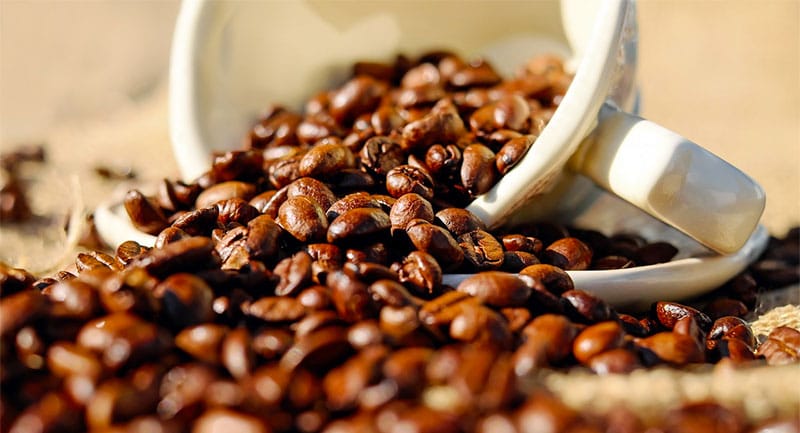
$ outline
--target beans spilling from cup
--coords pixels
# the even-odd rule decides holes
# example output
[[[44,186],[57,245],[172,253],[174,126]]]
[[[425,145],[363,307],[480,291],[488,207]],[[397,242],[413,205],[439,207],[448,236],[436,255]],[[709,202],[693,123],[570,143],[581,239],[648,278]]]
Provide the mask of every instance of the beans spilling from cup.
[[[773,241],[761,261],[698,303],[657,302],[649,311],[625,314],[575,285],[565,270],[618,268],[669,261],[677,252],[670,244],[648,242],[634,234],[606,235],[550,222],[503,230],[490,230],[460,205],[495,181],[515,160],[498,158],[509,143],[522,137],[533,146],[537,118],[544,123],[569,80],[551,56],[530,61],[516,84],[501,80],[486,62],[466,62],[446,53],[429,53],[414,63],[401,56],[394,64],[359,63],[354,78],[335,91],[315,95],[301,116],[284,109],[271,109],[250,133],[245,149],[217,155],[210,171],[193,183],[164,180],[153,197],[131,190],[124,203],[135,226],[158,237],[151,248],[129,240],[112,252],[94,251],[78,254],[73,270],[38,279],[24,270],[0,266],[1,430],[15,433],[33,431],[215,432],[224,427],[243,432],[443,432],[616,431],[642,431],[652,423],[624,410],[604,415],[581,414],[542,389],[536,377],[543,371],[581,369],[601,374],[622,373],[659,366],[679,368],[723,361],[736,366],[795,363],[800,352],[800,330],[777,327],[761,345],[744,318],[755,306],[757,291],[796,283],[800,229]],[[793,420],[751,425],[735,408],[710,403],[682,406],[658,421],[666,431],[706,431],[709,424],[729,433],[797,426]],[[444,273],[472,273],[456,287],[443,284]],[[508,90],[539,84],[537,92]]]

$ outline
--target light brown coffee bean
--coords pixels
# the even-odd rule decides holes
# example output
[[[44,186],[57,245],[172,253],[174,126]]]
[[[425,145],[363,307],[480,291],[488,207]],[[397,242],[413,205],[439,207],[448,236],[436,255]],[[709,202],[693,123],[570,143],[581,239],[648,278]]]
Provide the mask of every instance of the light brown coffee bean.
[[[543,253],[542,257],[543,261],[566,270],[583,270],[588,269],[591,263],[593,254],[590,248],[584,243],[578,239],[573,237],[567,237],[556,241],[549,245]]]
[[[300,196],[287,199],[281,206],[279,210],[277,222],[280,227],[291,235],[300,242],[313,242],[323,240],[328,229],[328,221],[323,211],[317,203],[305,197]]]
[[[195,208],[200,209],[210,207],[220,201],[233,198],[239,198],[243,200],[249,200],[256,194],[256,189],[254,185],[249,183],[238,181],[228,181],[220,183],[214,185],[200,193],[195,202]]]
[[[533,135],[526,135],[520,137],[509,139],[499,150],[496,155],[496,167],[500,175],[505,175],[518,163],[519,163],[528,151],[535,141],[537,137]]]
[[[131,221],[137,229],[149,234],[155,235],[168,226],[166,218],[160,208],[155,201],[147,197],[138,190],[131,190],[126,195],[124,199],[124,206]]]
[[[573,343],[573,354],[578,361],[585,365],[595,356],[613,349],[621,348],[625,341],[625,334],[622,328],[617,322],[610,321],[595,324],[586,328],[578,334]]]
[[[199,360],[213,364],[219,364],[222,344],[226,334],[229,332],[229,328],[223,325],[208,323],[185,328],[175,336],[175,345],[182,350]]]
[[[486,271],[471,276],[465,279],[458,285],[457,290],[466,293],[479,299],[488,305],[501,308],[519,306],[524,305],[531,293],[531,288],[526,284],[524,280],[515,275],[496,271]]]
[[[484,193],[493,187],[497,180],[497,174],[495,162],[495,155],[493,151],[487,147],[481,144],[472,144],[463,149],[462,156],[463,159],[460,171],[460,175],[461,183],[473,197]]]
[[[453,269],[459,266],[464,259],[464,253],[455,240],[448,231],[423,220],[413,220],[407,225],[406,230],[409,238],[414,245],[416,249],[428,253],[438,261],[440,265],[444,264],[443,270]]]

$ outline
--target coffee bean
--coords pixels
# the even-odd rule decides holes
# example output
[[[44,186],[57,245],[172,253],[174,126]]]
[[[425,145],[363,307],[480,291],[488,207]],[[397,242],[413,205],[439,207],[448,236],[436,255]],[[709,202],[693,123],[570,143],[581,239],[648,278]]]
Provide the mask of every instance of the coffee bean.
[[[221,428],[229,429],[243,433],[268,433],[271,431],[266,422],[254,416],[225,408],[211,408],[198,417],[192,427],[192,433],[215,433]]]
[[[428,148],[425,157],[425,165],[432,174],[440,178],[448,178],[455,175],[461,166],[462,160],[462,152],[460,148],[453,144],[443,145],[439,144],[435,144]]]
[[[47,298],[37,290],[28,289],[0,299],[0,336],[12,335],[21,328],[32,322],[46,312],[47,304]]]
[[[332,243],[337,242],[344,242],[379,236],[390,228],[391,223],[388,215],[379,208],[356,208],[343,213],[330,223],[327,233],[327,240]]]
[[[564,301],[573,309],[575,318],[587,323],[595,323],[614,319],[616,314],[610,306],[603,300],[587,292],[579,290],[569,290],[561,294],[561,299]]]
[[[433,256],[423,251],[412,251],[404,258],[399,270],[399,276],[400,282],[411,285],[418,290],[418,292],[431,295],[436,293],[442,283],[443,273],[439,264]]]
[[[405,154],[400,144],[391,138],[380,135],[367,140],[359,154],[361,166],[374,175],[380,177],[385,177],[389,171],[402,164],[405,158]],[[380,112],[377,111],[373,116],[373,124],[376,115]],[[376,127],[376,133],[381,134],[385,132],[381,131],[380,133]],[[397,120],[394,122],[399,122],[402,120]]]
[[[82,327],[76,339],[77,344],[82,347],[98,353],[103,364],[110,369],[115,370],[132,363],[136,363],[153,356],[164,349],[165,344],[159,330],[156,325],[144,321],[131,314],[125,313],[114,313],[88,322]]]
[[[778,326],[771,331],[766,341],[759,346],[757,354],[764,357],[769,365],[782,365],[797,362],[800,357],[800,331],[786,326]]]
[[[445,264],[444,270],[454,269],[461,264],[464,259],[464,253],[455,240],[448,231],[423,220],[413,220],[406,226],[406,231],[409,238],[417,250],[428,253],[436,259],[440,264]]]
[[[641,265],[649,265],[667,262],[671,260],[678,252],[678,249],[673,245],[666,242],[653,242],[636,249],[634,260]]]
[[[343,328],[333,326],[324,328],[304,336],[296,341],[280,360],[280,367],[286,371],[292,371],[299,367],[304,367],[313,371],[318,369],[329,368],[348,356],[352,350],[347,339],[347,331]]]
[[[333,271],[327,278],[327,284],[331,291],[331,298],[336,309],[340,316],[345,320],[349,322],[357,322],[371,317],[375,317],[376,311],[367,285],[347,273],[343,271]]]
[[[592,259],[592,252],[587,245],[576,238],[567,237],[558,240],[549,245],[545,250],[542,257],[544,262],[551,264],[566,270],[583,270],[588,269]]]
[[[281,296],[263,297],[251,303],[242,306],[243,312],[250,317],[258,319],[267,322],[273,323],[274,322],[283,323],[293,322],[305,316],[305,309],[299,301],[293,298]]]
[[[531,289],[524,280],[515,275],[496,271],[486,271],[471,276],[462,281],[457,288],[458,291],[466,293],[479,299],[488,305],[499,307],[511,307],[524,305],[530,295]]]
[[[371,77],[367,76],[357,76],[335,91],[330,100],[330,112],[335,121],[340,124],[349,124],[360,114],[372,111],[378,104],[382,95],[386,92],[386,84]]]
[[[434,214],[433,209],[430,202],[418,194],[410,193],[398,197],[389,214],[393,233],[396,230],[404,230],[409,222],[414,219],[421,219],[429,222],[433,222]]]
[[[214,313],[212,309],[213,291],[203,280],[193,275],[184,273],[172,274],[155,289],[155,295],[162,300],[165,314],[170,322],[179,329],[213,320]]]
[[[500,149],[496,155],[496,167],[500,175],[505,175],[521,160],[533,144],[537,137],[532,135],[526,135],[508,140]]]
[[[330,371],[325,377],[323,383],[327,406],[336,411],[351,409],[357,405],[360,394],[370,385],[378,381],[381,365],[389,352],[385,346],[371,346],[366,348],[340,366]]]
[[[447,325],[457,316],[466,305],[475,304],[479,304],[481,300],[461,291],[451,291],[443,294],[434,299],[423,304],[419,311],[418,315],[421,322],[427,325],[436,326]]]
[[[342,214],[350,210],[360,208],[375,208],[380,209],[381,207],[380,203],[368,193],[364,192],[359,192],[357,193],[349,194],[335,202],[331,206],[327,211],[326,215],[330,221],[332,221]]]
[[[594,356],[610,350],[622,347],[625,334],[622,328],[617,322],[610,321],[595,324],[584,329],[575,339],[573,343],[573,354],[578,361],[586,365]]]
[[[694,338],[688,335],[680,334],[673,332],[662,332],[642,339],[636,340],[636,344],[640,347],[650,351],[663,361],[675,365],[684,365],[690,363],[704,362],[704,355]]]
[[[213,263],[215,259],[214,254],[214,246],[211,239],[204,237],[191,237],[170,243],[160,248],[153,249],[136,261],[137,265],[145,268],[150,274],[160,277],[183,271],[190,271],[200,269]]]
[[[492,235],[485,231],[481,230],[475,230],[459,236],[459,245],[464,252],[465,259],[472,267],[480,271],[500,268],[503,264],[505,256],[502,245]]]
[[[162,230],[167,227],[168,223],[163,213],[156,203],[137,190],[131,190],[126,195],[124,199],[124,206],[131,221],[137,229],[149,234],[155,235]]]
[[[287,199],[280,207],[277,220],[278,225],[300,242],[312,242],[324,239],[328,228],[328,221],[323,211],[317,203],[305,197],[300,196]]]
[[[93,381],[99,380],[104,370],[102,365],[95,355],[85,348],[68,342],[59,342],[51,345],[47,352],[47,366],[52,373],[58,377],[79,376],[88,378]]]
[[[219,364],[222,342],[229,330],[226,326],[210,323],[206,323],[185,328],[178,333],[175,338],[175,345],[182,350],[200,360],[212,364]]]
[[[405,126],[402,131],[402,139],[401,144],[404,149],[412,151],[418,149],[426,148],[434,144],[448,144],[455,143],[461,135],[465,133],[464,123],[453,105],[443,105],[441,109],[433,111],[422,118],[418,120],[412,121]]]
[[[417,194],[428,201],[434,197],[433,180],[427,172],[417,167],[405,164],[397,166],[389,171],[386,175],[386,188],[389,194],[393,197],[398,198],[406,194],[413,193]]]
[[[249,183],[238,181],[228,181],[213,185],[200,193],[196,200],[195,205],[196,209],[201,209],[215,205],[219,201],[235,198],[245,200],[249,200],[255,195],[256,191],[255,186]]]
[[[4,296],[16,293],[25,289],[32,285],[36,279],[34,276],[24,269],[10,267],[4,263],[0,262],[0,296]]]
[[[330,176],[343,169],[355,167],[355,160],[353,154],[346,146],[339,144],[314,145],[300,160],[298,169],[301,176],[324,177]]]
[[[280,189],[276,190],[269,190],[257,195],[250,200],[249,204],[256,208],[261,214],[267,215],[274,219],[277,218],[279,208],[288,197],[288,185]]]
[[[746,431],[745,423],[742,416],[739,412],[728,409],[716,403],[706,402],[690,403],[672,411],[665,415],[665,431],[671,431],[693,433],[707,432],[710,433],[741,433]]]
[[[149,249],[133,241],[125,241],[118,246],[116,252],[116,260],[118,264],[125,266],[144,253]]]
[[[641,363],[637,354],[630,350],[622,348],[617,348],[602,352],[593,356],[588,360],[587,365],[596,373],[600,375],[611,374],[623,374],[632,372],[634,370],[642,367]]]
[[[574,341],[579,332],[579,327],[563,316],[552,314],[545,314],[536,318],[526,326],[522,331],[522,335],[526,345],[530,345],[531,348],[540,347],[545,361],[552,365],[557,365],[567,358],[571,354]],[[520,375],[521,371],[517,368],[517,374]]]
[[[247,225],[248,232],[245,243],[245,247],[248,253],[248,257],[253,259],[267,261],[271,259],[277,254],[279,247],[279,239],[281,232],[280,227],[273,218],[267,215],[261,215],[249,221]]]
[[[436,223],[446,228],[452,234],[457,237],[469,232],[477,230],[487,230],[485,224],[473,214],[466,209],[454,208],[446,208],[436,213],[435,216]]]
[[[385,337],[380,328],[379,324],[374,320],[364,320],[356,323],[349,328],[347,334],[348,341],[355,350],[359,350],[372,345],[379,345],[384,343],[384,339]]]
[[[654,315],[662,326],[667,329],[672,329],[677,321],[682,318],[688,316],[692,316],[697,322],[701,329],[706,330],[711,329],[712,321],[706,314],[694,308],[674,302],[661,301],[654,304],[652,310]]]
[[[494,152],[486,146],[479,144],[472,144],[463,149],[462,155],[463,160],[460,171],[460,175],[461,183],[472,196],[476,196],[487,192],[497,182],[497,175]]]
[[[713,300],[703,308],[703,312],[708,315],[710,319],[715,320],[722,317],[731,316],[743,317],[748,314],[749,310],[743,302],[731,298],[721,297]]]
[[[217,202],[214,206],[218,209],[217,224],[222,227],[227,227],[233,224],[239,224],[244,225],[261,214],[260,212],[246,201],[239,198],[232,198]]]

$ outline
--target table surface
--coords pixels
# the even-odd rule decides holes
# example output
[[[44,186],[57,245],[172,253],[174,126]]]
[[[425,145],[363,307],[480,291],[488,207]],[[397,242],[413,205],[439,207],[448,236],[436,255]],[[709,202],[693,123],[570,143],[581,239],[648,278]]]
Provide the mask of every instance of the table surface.
[[[166,74],[171,31],[178,5],[175,1],[110,3],[98,2],[46,2],[4,1],[0,4],[0,150],[6,151],[23,141],[41,141],[47,144],[48,163],[41,167],[26,167],[23,175],[34,192],[31,203],[39,218],[24,227],[4,225],[0,228],[0,260],[19,266],[46,269],[65,257],[59,247],[66,242],[61,229],[66,214],[79,202],[88,210],[126,185],[99,180],[91,169],[100,163],[112,167],[132,167],[143,180],[176,176],[177,170],[169,149],[166,100]],[[762,221],[772,233],[780,235],[800,220],[800,0],[728,1],[639,1],[638,6],[640,38],[639,71],[643,115],[690,138],[752,175],[767,191],[768,204]],[[110,75],[129,87],[125,94],[105,92],[102,98],[85,98]],[[137,61],[136,82],[121,60]],[[122,42],[133,48],[120,53],[118,47]]]

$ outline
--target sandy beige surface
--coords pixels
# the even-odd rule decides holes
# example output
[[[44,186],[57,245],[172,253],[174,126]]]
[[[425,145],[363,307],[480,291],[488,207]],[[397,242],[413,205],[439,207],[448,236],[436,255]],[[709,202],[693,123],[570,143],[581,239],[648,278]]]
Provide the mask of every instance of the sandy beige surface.
[[[169,148],[166,106],[166,75],[172,23],[177,12],[177,2],[48,2],[0,1],[0,146],[6,151],[21,142],[40,141],[47,142],[49,163],[42,167],[26,167],[25,175],[36,194],[32,195],[34,211],[41,216],[34,227],[0,227],[0,259],[19,265],[35,264],[39,255],[55,254],[60,237],[60,222],[76,202],[82,202],[88,210],[110,195],[117,185],[99,179],[91,170],[99,163],[121,168],[132,167],[144,181],[177,174]],[[763,185],[769,199],[762,222],[776,235],[800,222],[800,1],[639,1],[640,53],[639,80],[643,104],[643,115],[681,133],[744,170]]]

